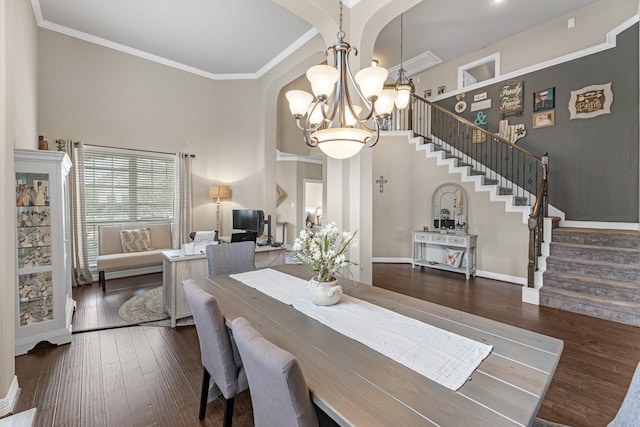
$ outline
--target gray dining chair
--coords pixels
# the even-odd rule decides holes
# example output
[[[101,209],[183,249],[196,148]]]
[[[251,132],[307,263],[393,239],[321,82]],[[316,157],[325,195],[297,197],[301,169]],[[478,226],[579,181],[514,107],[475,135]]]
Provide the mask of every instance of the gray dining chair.
[[[640,425],[640,364],[638,362],[628,390],[615,418],[608,424],[608,427],[617,427],[636,426]]]
[[[624,399],[615,417],[606,427],[631,427],[640,426],[640,363],[637,364],[633,377]],[[559,424],[544,420],[536,417],[532,427],[568,427],[562,424]]]
[[[200,346],[203,371],[199,413],[199,419],[204,420],[207,404],[217,398],[220,392],[224,398],[224,417],[223,426],[231,427],[233,413],[234,397],[248,388],[248,381],[238,353],[226,327],[224,318],[216,300],[212,295],[202,289],[195,281],[188,279],[183,282],[184,293],[192,312],[198,336]],[[214,383],[210,393],[210,382],[212,378]]]
[[[243,241],[245,242],[228,243],[223,243],[215,245],[207,245],[206,248],[209,276],[213,276],[221,274],[228,274],[237,273],[255,270],[255,243],[251,241]]]
[[[238,349],[247,373],[254,417],[254,423],[256,427],[313,427],[318,426],[318,420],[301,367],[293,355],[275,345],[260,335],[246,319],[239,317],[232,322],[232,328]]]

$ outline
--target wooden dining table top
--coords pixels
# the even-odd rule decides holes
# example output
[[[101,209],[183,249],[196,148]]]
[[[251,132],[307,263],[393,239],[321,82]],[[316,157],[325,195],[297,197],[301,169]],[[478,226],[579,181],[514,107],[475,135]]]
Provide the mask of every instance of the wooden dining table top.
[[[563,341],[551,337],[369,285],[340,280],[345,294],[465,337],[493,346],[492,353],[484,359],[462,387],[455,392],[423,376],[351,338],[343,335],[287,305],[226,275],[195,278],[203,289],[215,296],[228,324],[237,317],[244,317],[268,340],[292,353],[301,365],[314,403],[341,425],[368,426],[527,426],[533,422],[559,361],[563,346]],[[305,279],[312,277],[310,271],[302,265],[281,265],[272,269]]]

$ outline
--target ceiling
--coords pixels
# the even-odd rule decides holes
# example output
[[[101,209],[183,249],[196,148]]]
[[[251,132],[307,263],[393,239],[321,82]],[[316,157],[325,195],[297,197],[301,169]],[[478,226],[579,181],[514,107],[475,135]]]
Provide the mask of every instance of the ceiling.
[[[317,30],[308,23],[270,0],[179,0],[31,0],[39,26],[146,58],[213,79],[248,78],[259,77],[305,42],[317,34]],[[503,39],[593,3],[598,0],[507,0],[495,5],[491,0],[424,0],[404,15],[403,48],[402,58],[404,62],[428,52],[444,62],[477,50]],[[375,44],[374,57],[385,67],[397,66],[400,62],[400,18],[396,17],[382,30]]]

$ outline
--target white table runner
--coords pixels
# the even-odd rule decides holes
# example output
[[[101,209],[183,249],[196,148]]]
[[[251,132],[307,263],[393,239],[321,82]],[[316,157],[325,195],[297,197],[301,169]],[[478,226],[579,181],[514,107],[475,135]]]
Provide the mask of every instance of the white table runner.
[[[373,349],[424,376],[454,391],[461,387],[481,362],[490,354],[493,347],[452,333],[364,301],[345,295],[338,304],[331,306],[317,306],[311,302],[308,290],[308,281],[270,269],[262,269],[249,272],[231,275],[230,277],[258,290],[267,295],[293,307],[304,314],[345,335]]]

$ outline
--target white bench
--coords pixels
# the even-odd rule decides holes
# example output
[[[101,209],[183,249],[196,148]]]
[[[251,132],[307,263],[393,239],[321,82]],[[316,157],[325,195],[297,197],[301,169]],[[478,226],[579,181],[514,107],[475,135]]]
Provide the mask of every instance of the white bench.
[[[99,283],[104,293],[106,286],[105,272],[117,271],[162,265],[162,250],[172,249],[172,241],[171,224],[167,223],[160,224],[149,224],[139,228],[149,228],[151,236],[151,246],[152,250],[137,252],[124,252],[121,240],[120,231],[128,228],[120,224],[99,226],[99,248],[97,262],[97,266],[99,277]]]

